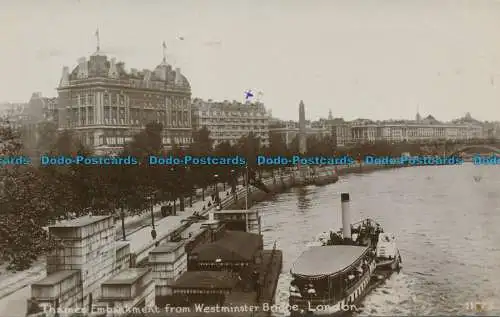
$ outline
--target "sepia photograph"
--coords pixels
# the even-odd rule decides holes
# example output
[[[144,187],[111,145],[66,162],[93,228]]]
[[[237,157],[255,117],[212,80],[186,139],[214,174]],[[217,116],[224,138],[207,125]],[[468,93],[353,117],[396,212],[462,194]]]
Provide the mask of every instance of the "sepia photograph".
[[[500,316],[500,0],[181,0],[2,0],[1,10],[0,91],[0,317],[166,317],[431,316]]]

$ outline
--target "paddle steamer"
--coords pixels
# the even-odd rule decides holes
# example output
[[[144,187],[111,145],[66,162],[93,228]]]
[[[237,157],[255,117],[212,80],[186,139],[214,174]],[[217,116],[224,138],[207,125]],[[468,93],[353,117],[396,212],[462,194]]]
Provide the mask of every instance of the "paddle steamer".
[[[349,193],[341,193],[342,217],[342,230],[321,233],[305,252],[296,260],[291,269],[293,279],[290,285],[289,308],[292,316],[309,315],[336,315],[358,310],[357,306],[368,293],[383,282],[396,270],[401,267],[401,257],[397,248],[394,235],[389,233],[384,233],[382,227],[373,220],[368,219],[352,224],[350,223],[349,204]]]

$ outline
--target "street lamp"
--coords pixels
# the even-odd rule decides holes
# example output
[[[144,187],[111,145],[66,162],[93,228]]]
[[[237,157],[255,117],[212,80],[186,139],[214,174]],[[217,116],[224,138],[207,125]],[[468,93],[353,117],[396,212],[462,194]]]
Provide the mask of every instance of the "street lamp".
[[[150,203],[151,214],[152,224],[152,229],[155,230],[154,212],[153,200],[153,196],[149,196],[145,198],[147,198],[147,199]]]
[[[215,186],[215,200],[217,204],[219,201],[218,184],[218,179],[219,175],[218,174],[214,174]]]
[[[237,193],[237,181],[235,177],[235,171],[236,170],[232,169],[230,170],[232,185],[233,194],[235,195],[235,200],[237,203],[238,198]]]

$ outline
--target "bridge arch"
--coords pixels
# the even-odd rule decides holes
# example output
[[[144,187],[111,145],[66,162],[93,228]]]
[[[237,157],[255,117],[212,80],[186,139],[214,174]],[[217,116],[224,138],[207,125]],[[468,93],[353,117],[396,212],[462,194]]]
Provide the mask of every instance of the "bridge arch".
[[[500,148],[495,146],[485,144],[483,145],[470,145],[464,146],[453,152],[450,156],[455,156],[462,152],[467,152],[476,150],[477,152],[486,150],[497,154],[500,154]]]

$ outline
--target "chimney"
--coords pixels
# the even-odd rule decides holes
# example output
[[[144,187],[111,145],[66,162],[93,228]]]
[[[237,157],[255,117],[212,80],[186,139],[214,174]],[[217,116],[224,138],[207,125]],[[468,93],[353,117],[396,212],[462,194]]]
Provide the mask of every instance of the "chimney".
[[[65,67],[64,65],[60,82],[59,86],[60,85],[62,87],[69,85],[69,69],[66,65]]]
[[[349,193],[341,193],[341,200],[342,220],[342,224],[343,238],[346,239],[351,239],[351,224],[349,204],[350,200]]]
[[[87,78],[88,76],[88,72],[87,61],[85,57],[80,57],[82,58],[78,59],[78,78]]]
[[[110,63],[110,65],[108,73],[108,77],[116,79],[118,78],[118,72],[116,62],[116,58],[111,58]]]
[[[182,78],[181,69],[179,68],[175,68],[175,84],[181,84],[182,82]]]

